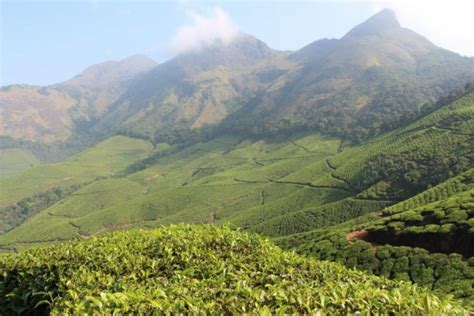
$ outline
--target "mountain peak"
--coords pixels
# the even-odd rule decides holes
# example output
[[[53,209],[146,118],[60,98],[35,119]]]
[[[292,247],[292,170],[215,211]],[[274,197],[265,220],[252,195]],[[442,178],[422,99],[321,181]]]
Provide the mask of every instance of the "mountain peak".
[[[133,55],[119,61],[108,61],[87,67],[84,71],[62,84],[66,84],[70,86],[97,87],[125,81],[130,79],[140,73],[148,71],[157,65],[153,60],[146,56],[142,55]]]
[[[263,42],[252,36],[244,33],[240,33],[229,43],[217,42],[200,50],[180,54],[173,60],[186,65],[186,67],[197,67],[201,70],[210,69],[217,66],[238,67],[245,65],[254,64],[260,61],[272,57],[276,52],[270,48]]]
[[[148,67],[152,67],[157,65],[157,63],[153,60],[147,56],[140,54],[137,54],[130,56],[119,61],[118,63],[122,64],[123,65],[131,65],[143,67],[143,66]]]
[[[383,9],[378,13],[374,15],[364,22],[356,26],[345,35],[344,38],[358,37],[362,36],[375,35],[379,34],[387,30],[392,29],[400,28],[400,25],[397,19],[396,15],[394,11],[390,9]]]

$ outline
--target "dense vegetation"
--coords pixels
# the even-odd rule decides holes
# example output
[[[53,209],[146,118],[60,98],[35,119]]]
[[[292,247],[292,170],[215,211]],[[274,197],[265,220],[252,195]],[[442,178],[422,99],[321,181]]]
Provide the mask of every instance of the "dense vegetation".
[[[455,301],[437,298],[423,289],[404,283],[398,283],[348,270],[337,264],[306,259],[279,249],[260,237],[214,226],[200,226],[178,225],[151,231],[118,232],[90,240],[31,250],[20,255],[0,258],[0,313],[44,314],[48,312],[54,315],[74,314],[187,313],[213,313],[240,314],[244,313],[283,314],[295,313],[344,314],[349,313],[378,314],[396,313],[405,314],[466,314]]]
[[[404,211],[384,218],[382,221],[378,221],[369,227],[365,239],[378,244],[384,244],[401,245],[424,248],[431,252],[450,253],[457,253],[462,255],[467,258],[474,257],[474,188],[465,192],[456,194],[446,199],[418,207],[411,210]]]
[[[313,256],[319,259],[337,261],[351,268],[356,268],[389,278],[409,281],[422,285],[442,294],[449,293],[464,300],[467,305],[472,307],[474,292],[474,259],[472,252],[472,216],[474,197],[472,193],[474,168],[466,172],[407,200],[387,208],[377,214],[366,215],[342,224],[277,239],[277,243],[285,248],[295,249],[300,253]]]
[[[349,268],[355,268],[391,279],[409,281],[430,289],[441,295],[450,294],[460,299],[464,300],[464,304],[470,308],[474,308],[472,304],[474,280],[474,262],[472,258],[468,261],[464,260],[462,256],[457,254],[451,254],[431,253],[424,249],[401,246],[381,245],[372,244],[363,240],[358,240],[359,236],[364,236],[364,228],[366,224],[356,221],[347,223],[327,229],[322,229],[291,236],[277,240],[278,244],[284,248],[295,249],[298,253],[324,260],[339,262]],[[350,233],[355,229],[355,234]]]
[[[0,209],[0,235],[20,225],[29,217],[51,206],[66,196],[76,191],[81,187],[78,183],[65,188],[55,187],[46,191],[38,193],[30,197],[25,198],[14,204]]]

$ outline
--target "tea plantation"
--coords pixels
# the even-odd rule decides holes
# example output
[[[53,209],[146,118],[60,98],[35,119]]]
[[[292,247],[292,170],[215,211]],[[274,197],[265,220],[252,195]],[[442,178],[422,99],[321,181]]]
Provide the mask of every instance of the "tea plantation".
[[[63,315],[68,314],[137,314],[168,313],[225,314],[276,314],[309,313],[321,315],[328,314],[384,314],[469,315],[456,302],[446,298],[437,298],[423,289],[407,283],[395,282],[346,269],[338,264],[307,259],[281,250],[260,237],[216,226],[173,225],[155,230],[134,230],[126,232],[117,232],[85,241],[68,242],[62,245],[30,250],[16,256],[8,256],[0,259],[0,313],[6,315],[14,313]]]
[[[21,252],[25,249],[44,244],[58,243],[74,239],[88,239],[110,230],[137,228],[154,228],[176,223],[215,224],[230,223],[245,230],[270,237],[281,246],[309,256],[337,262],[388,278],[414,282],[442,295],[450,293],[472,309],[474,276],[472,253],[472,194],[474,158],[474,94],[470,93],[406,126],[381,135],[357,146],[340,139],[311,132],[254,139],[233,135],[224,135],[183,148],[166,144],[152,144],[142,140],[121,136],[115,136],[78,155],[58,163],[34,167],[1,179],[0,206],[0,251],[5,252]],[[434,249],[428,241],[437,241]]]
[[[474,168],[461,174],[408,200],[391,206],[376,214],[369,214],[339,225],[274,239],[276,243],[285,248],[294,249],[299,253],[325,260],[337,261],[351,268],[355,268],[392,279],[411,281],[431,289],[440,294],[451,294],[463,300],[468,307],[473,308],[474,288],[474,257],[472,253],[473,245],[472,212],[474,208],[473,181]]]

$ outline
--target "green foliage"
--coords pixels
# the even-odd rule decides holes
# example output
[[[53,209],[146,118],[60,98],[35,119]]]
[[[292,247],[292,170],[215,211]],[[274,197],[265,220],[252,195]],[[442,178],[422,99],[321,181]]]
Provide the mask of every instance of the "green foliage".
[[[474,308],[472,304],[474,280],[474,266],[470,266],[466,261],[457,257],[452,257],[445,254],[433,254],[424,249],[398,246],[372,244],[366,241],[355,238],[350,241],[346,240],[352,230],[362,229],[364,221],[361,217],[359,223],[352,221],[329,228],[288,236],[275,240],[277,244],[287,249],[295,249],[298,253],[319,259],[338,262],[350,268],[355,268],[387,278],[413,282],[430,289],[440,295],[450,294],[464,301],[464,305]],[[366,223],[369,218],[365,218]]]
[[[29,217],[51,206],[60,200],[79,189],[81,185],[77,184],[65,188],[55,187],[47,191],[38,193],[30,197],[25,198],[14,204],[8,207],[0,208],[0,235],[20,225]]]
[[[467,306],[474,308],[472,304],[474,293],[474,265],[470,264],[474,259],[472,252],[473,237],[472,218],[474,214],[472,168],[462,174],[415,196],[385,209],[377,215],[368,214],[335,226],[315,230],[276,239],[277,243],[285,248],[294,249],[299,253],[326,260],[337,261],[349,267],[356,267],[372,273],[394,279],[408,280],[429,288],[440,294],[451,294],[463,300]]]
[[[4,178],[27,169],[37,166],[39,163],[38,159],[29,151],[24,149],[14,148],[8,149],[0,149],[0,178]]]
[[[474,220],[474,213],[469,211],[474,205],[474,187],[463,192],[456,193],[445,199],[427,204],[411,210],[401,211],[385,217],[369,226],[367,240],[379,244],[385,244],[400,245],[424,248],[432,252],[451,253],[455,252],[463,255],[467,258],[474,256],[474,233],[471,229],[470,223]],[[392,226],[397,222],[397,227]]]
[[[77,155],[68,158],[60,162],[44,165],[29,169],[6,178],[0,179],[0,207],[12,205],[20,200],[41,192],[47,191],[53,187],[60,187],[64,188],[73,185],[92,181],[99,177],[110,176],[114,176],[124,171],[127,166],[137,161],[144,159],[151,150],[151,144],[142,140],[133,139],[122,136],[115,136],[104,141],[88,149]]]
[[[285,252],[259,237],[238,232],[225,227],[178,225],[151,231],[118,232],[90,240],[31,250],[16,256],[9,256],[0,258],[0,313],[49,313],[53,315],[76,314],[141,314],[162,313],[291,314],[295,313],[338,314],[356,313],[369,314],[468,314],[457,303],[448,298],[441,299],[416,286],[382,279],[346,269],[338,264],[317,261],[300,257],[292,253]]]

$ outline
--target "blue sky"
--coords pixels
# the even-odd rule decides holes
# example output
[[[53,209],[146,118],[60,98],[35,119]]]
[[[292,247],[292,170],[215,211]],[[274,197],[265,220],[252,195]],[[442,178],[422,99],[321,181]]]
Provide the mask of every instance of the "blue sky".
[[[352,27],[366,19],[386,5],[377,1],[238,1],[202,2],[190,1],[89,1],[15,1],[1,0],[1,72],[0,85],[19,83],[46,85],[64,81],[93,64],[107,60],[118,60],[137,53],[148,55],[158,62],[166,61],[177,51],[172,49],[172,43],[183,27],[194,28],[193,18],[213,19],[213,10],[217,7],[222,11],[233,26],[262,40],[273,48],[283,50],[295,50],[315,40],[326,37],[341,37]],[[440,34],[434,29],[416,27],[417,18],[411,18],[404,11],[408,6],[395,7],[397,14],[401,12],[402,24],[413,24],[415,30],[430,38],[430,30],[436,38]],[[468,45],[459,40],[455,44],[444,43],[438,39],[437,44],[466,55],[473,55]],[[458,32],[471,32],[468,25]],[[446,11],[441,6],[438,12]],[[470,3],[460,0],[466,6]],[[452,32],[457,30],[451,24]],[[460,28],[465,26],[455,25]]]

